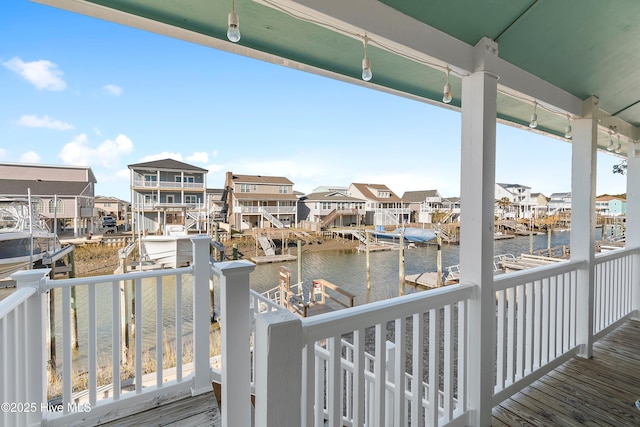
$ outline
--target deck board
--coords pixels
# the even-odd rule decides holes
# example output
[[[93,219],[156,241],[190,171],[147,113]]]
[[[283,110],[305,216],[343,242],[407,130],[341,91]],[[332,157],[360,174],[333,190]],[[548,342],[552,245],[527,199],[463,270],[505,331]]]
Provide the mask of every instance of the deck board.
[[[132,415],[109,422],[97,425],[104,427],[137,427],[144,426],[167,427],[209,427],[221,425],[221,420],[219,408],[214,391],[194,397],[189,397]]]
[[[574,358],[559,367],[497,406],[493,410],[493,418],[495,425],[540,426],[640,426],[640,412],[635,406],[635,401],[640,398],[640,322],[628,321],[593,345],[593,359]]]

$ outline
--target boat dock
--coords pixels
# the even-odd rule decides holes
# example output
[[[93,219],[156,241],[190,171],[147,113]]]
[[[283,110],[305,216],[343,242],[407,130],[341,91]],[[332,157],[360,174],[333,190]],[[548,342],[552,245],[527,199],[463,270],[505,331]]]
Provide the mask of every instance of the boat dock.
[[[259,256],[251,257],[251,261],[257,264],[262,264],[282,262],[293,261],[297,261],[297,256],[288,254],[281,255],[271,255]]]
[[[291,284],[291,270],[286,267],[280,267],[279,278],[279,285],[261,294],[273,303],[277,304],[302,317],[308,317],[345,308],[349,308],[354,306],[355,295],[324,279],[317,279],[309,280],[294,284]]]
[[[564,261],[567,259],[535,255],[521,254],[518,258],[511,254],[502,254],[493,257],[493,266],[494,274],[499,274],[552,264]],[[419,274],[407,275],[404,281],[429,288],[438,288],[438,277],[436,272],[425,272]],[[459,265],[453,265],[443,269],[442,286],[458,283],[460,272]]]

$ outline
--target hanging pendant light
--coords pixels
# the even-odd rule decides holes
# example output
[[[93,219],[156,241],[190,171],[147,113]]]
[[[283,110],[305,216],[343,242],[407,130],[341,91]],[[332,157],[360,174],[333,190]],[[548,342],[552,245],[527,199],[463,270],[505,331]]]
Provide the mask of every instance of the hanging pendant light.
[[[537,116],[536,112],[537,108],[537,102],[534,102],[534,106],[533,113],[531,116],[531,119],[529,125],[530,128],[535,129],[537,126]]]
[[[610,132],[610,136],[609,141],[607,147],[607,151],[613,151],[614,149],[613,132]]]
[[[567,114],[567,118],[568,122],[566,127],[565,130],[565,138],[571,139],[572,137],[572,131],[571,120],[569,114]]]
[[[451,103],[452,99],[451,87],[449,81],[450,70],[448,66],[446,68],[446,82],[444,86],[443,93],[443,102],[447,104]]]
[[[238,16],[235,12],[235,0],[232,0],[232,10],[228,16],[228,26],[227,37],[231,42],[235,43],[239,41],[241,37],[239,26],[239,20]]]
[[[367,44],[368,38],[366,33],[363,38],[364,57],[362,61],[362,80],[366,81],[370,81],[372,79],[371,62],[367,55]]]

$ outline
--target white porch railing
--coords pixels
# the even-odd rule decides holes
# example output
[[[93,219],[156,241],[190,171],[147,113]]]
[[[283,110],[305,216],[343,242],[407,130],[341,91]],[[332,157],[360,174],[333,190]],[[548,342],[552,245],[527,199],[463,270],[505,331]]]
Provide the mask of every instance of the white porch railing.
[[[630,249],[622,249],[599,254],[596,256],[594,270],[594,312],[593,333],[595,337],[599,337],[607,333],[616,323],[625,318],[632,312],[633,255],[640,253],[639,247]]]
[[[475,352],[468,345],[469,302],[476,287],[462,284],[400,297],[304,319],[298,318],[249,289],[249,275],[255,265],[245,261],[210,264],[208,236],[194,237],[194,265],[179,269],[53,281],[46,277],[47,269],[20,272],[13,276],[19,285],[15,293],[0,302],[0,345],[2,349],[0,387],[0,401],[14,406],[0,413],[0,425],[64,425],[106,418],[152,408],[160,400],[209,392],[212,379],[221,380],[223,426],[250,425],[250,393],[256,392],[256,425],[354,426],[411,425],[458,426],[469,422],[467,378],[469,363]],[[638,247],[600,254],[590,268],[586,261],[569,261],[494,278],[496,324],[495,343],[495,370],[494,403],[514,394],[578,352],[582,327],[596,337],[605,333],[633,313],[630,298]],[[54,290],[62,294],[61,362],[62,400],[60,406],[47,405],[45,334],[46,292]],[[71,344],[70,287],[86,295],[86,312],[87,390],[73,390],[73,362]],[[122,355],[120,301],[124,281],[133,282],[136,323],[134,349],[135,374],[130,388],[125,388],[120,378]],[[221,368],[212,369],[209,349],[210,323],[209,285],[212,275],[220,280],[221,332]],[[159,368],[166,357],[163,333],[168,324],[175,328],[176,367],[170,379],[162,368],[144,376],[141,363],[143,348],[147,342]],[[590,291],[577,278],[588,268],[593,269],[593,325],[583,325],[578,321],[580,293]],[[149,289],[155,298],[152,309],[155,326],[150,333],[142,328],[142,318],[149,303],[144,297]],[[98,387],[97,368],[104,356],[113,367],[110,384]],[[181,350],[190,334],[193,345],[193,362],[186,364]],[[193,301],[181,301],[185,287],[193,287]],[[98,343],[100,332],[109,334],[106,347]],[[174,294],[175,305],[166,306],[164,295]],[[106,314],[98,315],[97,305],[107,305]]]

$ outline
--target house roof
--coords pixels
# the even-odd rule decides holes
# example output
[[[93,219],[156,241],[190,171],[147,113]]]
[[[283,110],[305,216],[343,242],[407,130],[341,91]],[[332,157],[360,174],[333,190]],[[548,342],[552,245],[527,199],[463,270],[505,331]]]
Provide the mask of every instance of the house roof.
[[[403,194],[402,199],[405,202],[415,203],[424,202],[427,198],[438,197],[440,196],[437,190],[422,190],[420,191],[407,191]]]
[[[35,0],[46,4],[218,49],[457,110],[462,106],[462,77],[474,72],[483,64],[498,78],[497,118],[503,122],[526,130],[535,100],[538,104],[538,126],[534,131],[563,139],[569,117],[583,117],[583,101],[592,96],[598,97],[598,148],[605,151],[611,126],[628,138],[623,140],[622,155],[626,154],[631,140],[637,140],[640,123],[640,56],[634,54],[640,45],[640,4],[637,0],[489,1],[463,1],[351,0],[347,2],[312,0],[240,1],[236,9],[242,23],[242,39],[237,43],[230,43],[226,36],[230,3],[192,0],[187,7],[177,7],[174,0]],[[362,82],[363,34],[368,39],[367,56],[371,62],[373,77],[370,82]],[[442,101],[446,69],[451,69],[449,79],[452,90],[452,103],[445,105]],[[479,65],[480,51],[491,58]]]
[[[166,159],[158,160],[128,165],[128,168],[133,170],[140,169],[164,170],[173,171],[187,171],[202,172],[207,173],[209,170],[202,168],[172,159],[168,158]]]
[[[360,202],[364,202],[365,200],[350,196],[342,192],[338,191],[327,191],[323,192],[315,192],[304,196],[304,201],[317,201],[321,202],[334,201],[343,201]]]
[[[130,202],[115,197],[109,196],[103,196],[99,195],[94,197],[95,204],[96,203],[114,202],[117,203],[128,203]]]
[[[271,184],[290,185],[295,184],[286,177],[274,176],[248,175],[232,174],[232,181],[237,184],[239,183],[254,184]]]
[[[510,190],[515,188],[519,188],[530,189],[531,187],[526,186],[518,184],[504,183],[497,183],[497,185],[498,185],[505,189]]]
[[[350,184],[357,189],[366,199],[371,200],[382,202],[402,202],[402,199],[398,196],[384,184],[373,184],[355,183]],[[379,197],[371,190],[378,191],[387,191],[390,193],[390,197]]]
[[[618,197],[612,196],[608,196],[601,196],[596,198],[596,202],[607,202],[612,200],[625,201],[626,201],[625,199]]]
[[[72,197],[82,195],[93,196],[93,191],[84,191],[89,183],[85,182],[57,181],[23,180],[0,179],[0,193],[4,196],[26,196],[29,188],[33,197],[52,197],[56,195],[63,197],[67,196]]]

